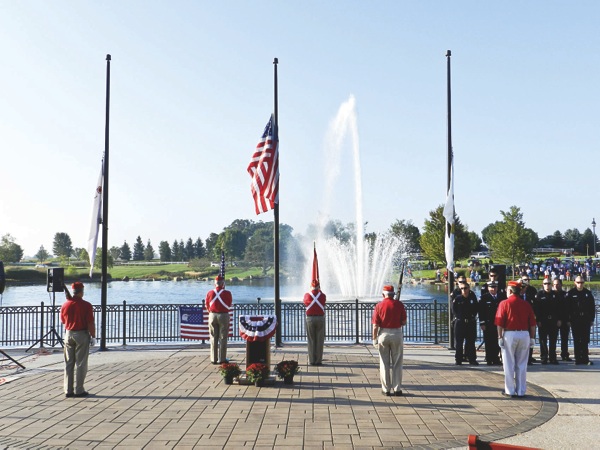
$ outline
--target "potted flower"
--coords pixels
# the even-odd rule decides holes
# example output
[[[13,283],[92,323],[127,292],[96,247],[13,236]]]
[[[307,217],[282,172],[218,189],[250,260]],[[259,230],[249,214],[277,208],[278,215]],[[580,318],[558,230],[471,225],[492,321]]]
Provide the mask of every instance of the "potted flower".
[[[222,363],[219,367],[219,373],[223,376],[225,384],[232,384],[234,378],[238,378],[241,372],[239,365],[235,363]]]
[[[268,378],[270,372],[269,367],[264,364],[260,363],[254,363],[247,367],[246,371],[247,379],[250,383],[254,383],[257,386],[261,386],[266,378]]]
[[[279,377],[283,379],[285,384],[292,384],[294,375],[300,371],[297,361],[293,360],[285,360],[280,362],[276,366],[276,370]]]

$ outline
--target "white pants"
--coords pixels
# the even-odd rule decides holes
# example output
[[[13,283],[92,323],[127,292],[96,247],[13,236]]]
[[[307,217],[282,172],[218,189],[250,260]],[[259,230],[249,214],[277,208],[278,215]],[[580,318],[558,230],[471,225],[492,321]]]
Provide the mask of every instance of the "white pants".
[[[380,379],[383,391],[388,392],[392,391],[397,392],[401,390],[402,378],[403,354],[403,328],[381,328],[378,337],[378,349],[380,357]]]
[[[502,350],[503,366],[505,378],[505,394],[523,396],[526,391],[526,383],[527,363],[529,358],[530,336],[528,331],[504,331],[504,347]]]

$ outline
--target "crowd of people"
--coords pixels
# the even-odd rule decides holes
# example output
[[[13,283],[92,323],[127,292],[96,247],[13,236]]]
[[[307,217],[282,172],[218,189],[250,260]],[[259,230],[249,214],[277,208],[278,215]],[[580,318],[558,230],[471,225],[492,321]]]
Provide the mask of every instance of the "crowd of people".
[[[559,364],[557,344],[560,338],[560,359],[566,362],[571,362],[568,343],[570,331],[573,338],[573,353],[576,365],[591,365],[588,348],[591,329],[595,316],[595,301],[592,293],[586,288],[584,274],[575,275],[575,286],[567,292],[563,290],[559,267],[553,268],[544,276],[541,291],[530,285],[531,276],[526,270],[517,281],[510,281],[506,289],[499,285],[498,274],[492,266],[489,273],[490,279],[482,288],[479,301],[471,289],[465,276],[457,277],[458,288],[451,293],[455,350],[455,365],[462,365],[465,361],[472,365],[478,365],[475,345],[478,323],[482,331],[485,349],[485,360],[488,365],[503,365],[505,374],[505,386],[504,395],[519,397],[525,395],[526,368],[537,361],[533,358],[536,328],[538,335],[541,364]]]

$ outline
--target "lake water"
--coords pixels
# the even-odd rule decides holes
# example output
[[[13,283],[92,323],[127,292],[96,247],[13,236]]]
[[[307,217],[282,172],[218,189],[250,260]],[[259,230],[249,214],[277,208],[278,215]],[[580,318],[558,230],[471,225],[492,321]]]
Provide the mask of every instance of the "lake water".
[[[121,304],[124,300],[129,304],[198,304],[205,298],[207,291],[213,287],[212,282],[191,280],[178,282],[172,281],[156,281],[152,282],[142,281],[114,281],[107,284],[107,304]],[[2,297],[2,306],[36,306],[43,302],[47,305],[52,303],[52,293],[47,293],[45,285],[31,285],[29,286],[7,286]],[[250,283],[228,284],[227,289],[231,290],[235,303],[255,303],[259,297],[263,301],[272,302],[274,297],[274,289],[271,283]],[[404,285],[402,292],[402,301],[447,301],[447,296],[443,286],[438,287],[427,285]],[[295,284],[288,284],[282,283],[280,287],[280,295],[283,301],[301,301],[306,287]],[[100,304],[101,298],[101,287],[99,283],[86,283],[84,298],[94,304]],[[56,304],[61,304],[64,300],[64,293],[56,292]],[[343,298],[328,294],[328,301],[345,300],[355,299]],[[369,301],[377,301],[381,298],[363,299]],[[479,295],[479,290],[475,287],[475,292]]]
[[[197,304],[203,301],[208,290],[213,287],[212,282],[204,281],[189,280],[180,282],[170,281],[112,281],[107,286],[107,304],[121,304],[124,300],[129,304]],[[36,306],[43,302],[47,305],[52,304],[52,293],[47,293],[45,285],[31,285],[29,286],[7,286],[2,297],[2,306]],[[234,303],[255,303],[259,297],[264,302],[272,302],[274,297],[274,289],[272,284],[263,282],[253,282],[251,283],[228,283],[227,288],[233,293]],[[447,296],[444,285],[417,285],[405,284],[402,290],[401,299],[406,302],[434,301],[447,302]],[[307,287],[294,284],[282,283],[280,287],[280,295],[283,301],[300,302]],[[101,300],[100,283],[87,283],[84,298],[94,304],[100,304]],[[324,291],[328,296],[328,301],[351,300],[355,299],[337,297],[328,293],[323,285]],[[56,303],[61,305],[64,300],[64,293],[56,292]],[[597,303],[600,302],[600,291],[592,290]],[[479,299],[480,288],[475,286],[473,290]],[[381,297],[361,299],[367,301],[378,301]]]

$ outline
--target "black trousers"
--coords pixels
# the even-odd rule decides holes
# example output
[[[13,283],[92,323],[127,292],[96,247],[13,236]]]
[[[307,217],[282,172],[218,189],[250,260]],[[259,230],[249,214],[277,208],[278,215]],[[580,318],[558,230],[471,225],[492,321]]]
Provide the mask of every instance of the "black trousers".
[[[583,323],[579,322],[572,322],[571,325],[573,337],[574,347],[574,351],[575,361],[581,363],[585,363],[589,362],[589,358],[588,347],[590,339],[590,326],[588,322]]]
[[[560,331],[561,349],[561,358],[569,358],[569,333],[571,328],[565,320],[563,322],[559,330]]]
[[[540,346],[540,352],[542,361],[557,361],[556,348],[559,328],[557,326],[555,321],[552,322],[541,322],[538,329],[538,333]]]
[[[456,362],[462,362],[463,358],[463,344],[464,346],[464,352],[469,362],[476,362],[476,356],[475,342],[476,338],[476,321],[473,319],[468,322],[456,319],[454,323],[455,345],[456,352],[455,357]]]
[[[486,362],[491,363],[499,363],[500,359],[499,355],[500,351],[500,348],[498,344],[498,340],[497,327],[492,324],[486,324],[485,329],[483,332],[483,336],[485,348]]]

